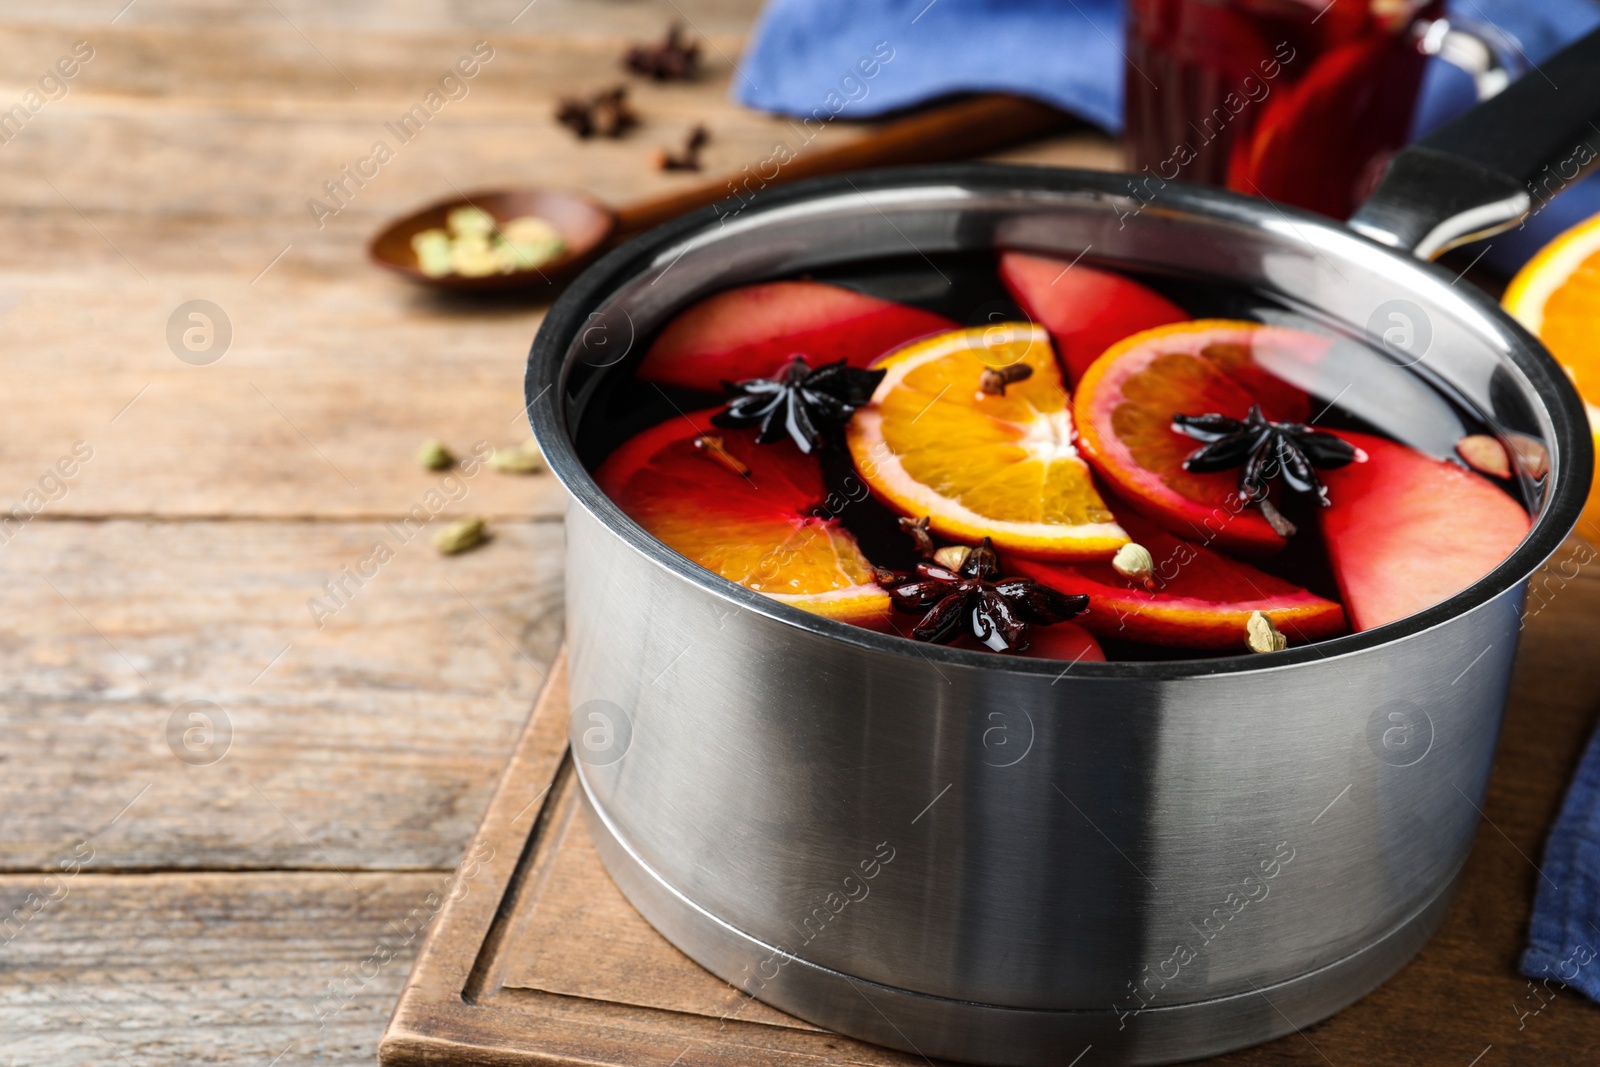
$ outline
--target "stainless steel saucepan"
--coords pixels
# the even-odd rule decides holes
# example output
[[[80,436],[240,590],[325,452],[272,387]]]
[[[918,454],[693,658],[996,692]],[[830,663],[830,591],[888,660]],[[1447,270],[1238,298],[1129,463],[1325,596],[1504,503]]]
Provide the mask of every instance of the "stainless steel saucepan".
[[[554,306],[534,342],[525,386],[536,439],[568,491],[568,625],[575,762],[605,865],[639,911],[687,954],[756,998],[845,1034],[934,1057],[998,1064],[1170,1062],[1259,1042],[1331,1014],[1381,983],[1415,953],[1438,925],[1475,834],[1517,645],[1527,578],[1567,537],[1589,486],[1592,458],[1583,406],[1544,349],[1482,293],[1426,260],[1458,242],[1512,224],[1595,159],[1600,113],[1600,34],[1395,159],[1380,189],[1348,225],[1227,192],[1140,176],[974,165],[878,171],[762,192],[654,229],[589,269]],[[1264,657],[1067,664],[921,645],[812,616],[725,581],[663,547],[601,493],[579,456],[585,428],[603,424],[608,382],[628,373],[654,330],[681,308],[721,288],[879,257],[1017,248],[1152,272],[1205,276],[1260,293],[1375,345],[1347,380],[1301,383],[1359,413],[1411,410],[1416,445],[1444,455],[1460,427],[1412,375],[1373,355],[1384,342],[1518,446],[1533,532],[1503,564],[1449,600],[1394,624]]]

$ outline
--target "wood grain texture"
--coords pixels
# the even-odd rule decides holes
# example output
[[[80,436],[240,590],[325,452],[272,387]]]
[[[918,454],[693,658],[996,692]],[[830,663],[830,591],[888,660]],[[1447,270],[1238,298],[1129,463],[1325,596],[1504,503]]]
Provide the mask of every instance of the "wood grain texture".
[[[413,931],[432,914],[434,895],[449,891],[449,873],[309,873],[105,875],[83,872],[65,883],[59,901],[34,917],[0,949],[0,1063],[56,1067],[202,1064],[367,1064],[421,938]],[[43,888],[34,877],[0,875],[0,900],[9,904]]]
[[[0,611],[0,737],[0,870],[37,870],[53,866],[61,848],[101,828],[138,794],[138,801],[117,824],[95,838],[95,868],[449,868],[459,854],[556,652],[561,623],[561,526],[553,523],[495,523],[489,545],[458,557],[438,557],[425,529],[406,544],[390,525],[371,523],[147,522],[34,522],[0,550],[0,581],[9,592]],[[169,747],[168,722],[188,702],[231,723],[232,741],[218,763],[190,766]],[[348,579],[381,541],[395,553],[360,587]],[[324,589],[328,581],[343,582],[343,608]],[[307,605],[314,600],[333,611],[318,618]]]
[[[52,515],[390,516],[409,507],[427,479],[407,461],[423,438],[511,446],[527,436],[520,389],[526,353],[543,311],[541,296],[476,302],[442,298],[381,275],[365,263],[365,240],[388,219],[458,190],[528,183],[572,187],[618,205],[694,186],[702,177],[656,172],[647,159],[697,121],[710,127],[706,174],[733,172],[801,139],[792,122],[739,108],[727,96],[741,39],[757,5],[748,2],[585,4],[570,0],[383,8],[283,3],[254,9],[140,0],[116,20],[87,2],[15,16],[0,39],[0,61],[19,95],[80,39],[95,50],[61,98],[47,103],[3,149],[8,166],[0,207],[10,240],[0,243],[0,366],[6,371],[8,448],[0,449],[0,482],[19,496],[76,440],[95,446],[96,457]],[[579,143],[551,118],[559,93],[621,80],[617,59],[627,40],[652,38],[677,18],[708,35],[705,77],[688,85],[628,81],[644,122],[627,139]],[[168,347],[167,321],[182,302],[211,300],[232,324],[233,342],[216,364],[183,364]],[[480,39],[495,56],[407,143],[389,129]],[[556,516],[562,499],[549,480],[485,482],[477,508],[495,515]],[[1106,138],[1076,132],[1010,158],[1106,167],[1120,159]],[[343,175],[382,139],[395,155],[360,185]],[[839,120],[814,135],[818,150],[860,137],[861,129]],[[307,206],[314,199],[339,211],[318,215]],[[324,188],[331,180],[345,183],[338,200]]]
[[[576,790],[568,787],[556,798],[542,836],[540,860],[523,881],[525,888],[506,930],[496,961],[503,961],[494,978],[500,986],[703,1016],[814,1031],[818,1028],[759,1003],[703,969],[656,933],[609,879],[590,840]]]

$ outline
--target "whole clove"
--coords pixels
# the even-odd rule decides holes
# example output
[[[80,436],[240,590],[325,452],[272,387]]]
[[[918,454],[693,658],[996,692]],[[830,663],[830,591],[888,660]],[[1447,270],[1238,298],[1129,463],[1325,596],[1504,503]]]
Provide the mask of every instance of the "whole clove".
[[[658,148],[654,154],[653,161],[656,169],[670,171],[699,171],[701,167],[700,153],[709,140],[709,132],[703,124],[696,124],[687,134],[682,150],[675,153],[665,148]]]
[[[638,117],[629,104],[627,86],[619,84],[599,91],[588,97],[565,97],[559,101],[555,114],[556,121],[572,130],[581,140],[593,137],[618,138],[638,123]]]
[[[685,40],[683,25],[672,24],[660,42],[652,44],[633,44],[623,56],[624,69],[660,81],[691,80],[699,73],[700,43]]]
[[[980,376],[979,385],[980,392],[989,395],[1005,395],[1006,385],[1026,380],[1033,374],[1033,368],[1025,363],[1017,363],[999,367],[986,368]]]

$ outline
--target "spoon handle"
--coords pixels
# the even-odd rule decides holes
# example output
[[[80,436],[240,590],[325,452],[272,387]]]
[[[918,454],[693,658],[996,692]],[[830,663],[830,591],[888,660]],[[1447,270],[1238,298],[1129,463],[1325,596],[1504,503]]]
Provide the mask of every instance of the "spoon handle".
[[[1072,121],[1066,113],[1030,98],[998,93],[979,95],[886,123],[860,138],[832,148],[794,151],[786,163],[778,154],[741,172],[617,208],[613,244],[680,215],[734,195],[748,196],[771,185],[869,167],[946,161],[987,153],[1043,135]]]

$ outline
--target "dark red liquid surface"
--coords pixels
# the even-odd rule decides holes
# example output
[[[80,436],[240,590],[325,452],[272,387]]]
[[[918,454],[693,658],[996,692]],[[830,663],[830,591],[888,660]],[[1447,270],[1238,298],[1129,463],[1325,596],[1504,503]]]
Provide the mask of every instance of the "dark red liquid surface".
[[[1391,155],[1405,142],[1426,60],[1415,43],[1417,22],[1440,14],[1441,1],[1414,5],[1351,0],[1130,0],[1126,81],[1127,136],[1145,196],[1158,196],[1161,182],[1179,178],[1219,185],[1346,219],[1372,189]]]
[[[1305,386],[1315,399],[1317,428],[1387,437],[1439,459],[1453,459],[1455,443],[1465,435],[1496,432],[1476,413],[1414,367],[1399,368],[1385,362],[1387,357],[1352,337],[1338,355],[1327,362],[1324,379]],[[992,252],[910,257],[847,264],[814,272],[809,278],[939,314],[965,327],[1026,320],[1027,316],[1002,286]],[[723,400],[720,393],[649,382],[633,376],[637,355],[606,376],[578,425],[578,451],[594,470],[624,441],[657,424],[683,419],[683,413],[713,407]],[[910,570],[918,560],[914,545],[898,525],[897,514],[875,496],[847,491],[859,482],[849,453],[840,445],[820,450],[816,458],[826,498],[843,502],[828,508],[873,564],[899,571]],[[1324,335],[1339,335],[1335,327],[1270,295],[1198,278],[1124,272],[1194,317],[1260,321]],[[1332,601],[1341,597],[1317,516],[1318,510],[1311,497],[1280,494],[1284,514],[1301,529],[1280,552],[1247,561],[1261,571]],[[1138,642],[1101,634],[1103,650],[1113,660],[1185,659],[1230,653],[1191,647]],[[1501,484],[1520,504],[1531,487],[1520,476]],[[1098,487],[1115,508],[1126,506],[1105,483]]]

